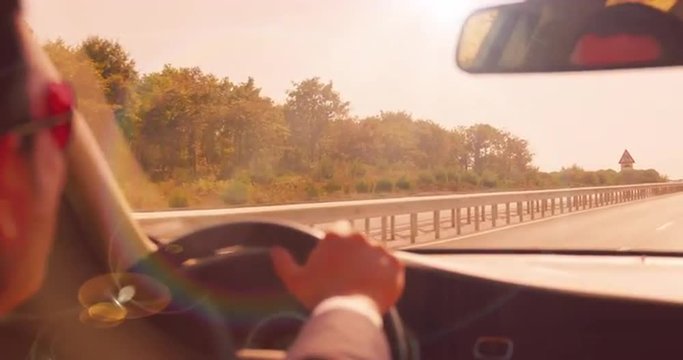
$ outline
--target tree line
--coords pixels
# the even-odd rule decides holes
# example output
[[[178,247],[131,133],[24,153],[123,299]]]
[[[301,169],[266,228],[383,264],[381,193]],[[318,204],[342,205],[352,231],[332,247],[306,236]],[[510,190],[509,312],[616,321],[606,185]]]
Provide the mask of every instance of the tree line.
[[[158,72],[141,74],[127,51],[117,42],[94,36],[74,46],[59,40],[47,42],[44,48],[64,77],[76,87],[79,109],[88,119],[95,119],[113,115],[135,157],[146,173],[165,193],[168,203],[153,206],[209,206],[219,204],[274,203],[333,198],[367,197],[371,194],[411,193],[442,191],[467,191],[483,189],[520,189],[591,185],[607,185],[664,180],[656,171],[634,171],[627,174],[610,171],[587,172],[575,166],[552,173],[543,173],[533,166],[533,157],[527,141],[506,131],[484,124],[446,128],[428,119],[420,119],[405,111],[382,111],[373,116],[359,117],[349,113],[350,105],[330,82],[313,77],[292,83],[282,104],[262,94],[253,77],[240,83],[202,71],[199,67],[179,67],[168,65]],[[143,200],[137,207],[147,207]]]

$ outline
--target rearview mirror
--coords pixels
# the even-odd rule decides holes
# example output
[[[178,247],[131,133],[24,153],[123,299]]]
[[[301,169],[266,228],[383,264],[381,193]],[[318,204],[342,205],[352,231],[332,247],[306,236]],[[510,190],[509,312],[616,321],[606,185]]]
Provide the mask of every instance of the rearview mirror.
[[[629,2],[594,0],[530,0],[526,2],[497,6],[478,10],[468,17],[462,28],[455,61],[462,70],[472,73],[514,73],[578,71],[652,67],[683,65],[683,22],[665,8]]]

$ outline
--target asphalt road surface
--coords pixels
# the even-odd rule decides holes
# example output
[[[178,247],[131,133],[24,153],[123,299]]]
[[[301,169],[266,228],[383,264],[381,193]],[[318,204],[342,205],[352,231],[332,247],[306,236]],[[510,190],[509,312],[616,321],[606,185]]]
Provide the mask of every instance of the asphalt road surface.
[[[530,249],[540,248],[555,249],[584,249],[629,251],[642,250],[669,251],[683,251],[683,194],[678,193],[643,200],[546,218],[459,237],[426,243],[416,245],[422,248],[497,248]]]

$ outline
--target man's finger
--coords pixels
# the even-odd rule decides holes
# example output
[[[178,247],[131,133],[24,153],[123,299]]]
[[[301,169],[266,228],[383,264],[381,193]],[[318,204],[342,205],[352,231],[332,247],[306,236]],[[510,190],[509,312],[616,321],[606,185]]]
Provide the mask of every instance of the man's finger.
[[[290,253],[286,249],[279,247],[273,247],[270,252],[274,268],[277,274],[288,286],[292,285],[303,269],[294,259]]]

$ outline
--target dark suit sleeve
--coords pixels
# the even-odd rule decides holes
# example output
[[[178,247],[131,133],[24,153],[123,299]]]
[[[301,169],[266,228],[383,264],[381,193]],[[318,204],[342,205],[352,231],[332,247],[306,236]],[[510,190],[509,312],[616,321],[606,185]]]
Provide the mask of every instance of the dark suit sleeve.
[[[390,360],[390,352],[387,340],[382,330],[373,324],[367,317],[352,311],[340,309],[326,312],[316,316],[309,320],[301,331],[293,346],[289,349],[287,358],[293,360],[326,360],[330,359],[377,360]]]

